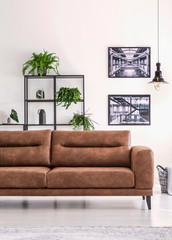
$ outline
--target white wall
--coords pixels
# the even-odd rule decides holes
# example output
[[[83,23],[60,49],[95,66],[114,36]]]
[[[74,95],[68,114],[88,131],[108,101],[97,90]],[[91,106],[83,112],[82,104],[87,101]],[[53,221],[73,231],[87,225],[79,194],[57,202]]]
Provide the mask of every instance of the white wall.
[[[107,48],[110,46],[150,46],[152,55],[152,77],[153,77],[157,60],[156,31],[156,0],[124,0],[122,1],[116,0],[27,0],[0,0],[0,113],[0,122],[4,122],[9,114],[11,108],[15,108],[18,111],[21,122],[23,121],[23,77],[21,73],[22,64],[30,58],[32,51],[39,52],[45,49],[51,52],[56,52],[60,59],[60,74],[84,74],[86,79],[86,108],[90,110],[93,119],[99,123],[95,129],[114,130],[129,129],[132,133],[132,145],[148,145],[154,150],[155,158],[155,164],[169,165],[172,161],[172,129],[171,125],[172,117],[172,69],[171,65],[172,39],[171,23],[172,21],[172,0],[161,0],[160,13],[160,61],[162,65],[163,77],[171,83],[164,87],[158,92],[151,86],[146,83],[152,79],[111,79],[107,77],[108,69]],[[108,126],[107,97],[108,94],[151,94],[151,126]]]

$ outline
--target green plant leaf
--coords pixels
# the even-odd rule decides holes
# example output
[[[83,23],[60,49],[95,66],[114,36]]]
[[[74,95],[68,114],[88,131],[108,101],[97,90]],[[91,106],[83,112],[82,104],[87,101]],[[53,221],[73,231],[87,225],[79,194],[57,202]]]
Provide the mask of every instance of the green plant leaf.
[[[57,93],[56,91],[56,98],[57,106],[61,105],[62,104],[63,104],[62,107],[65,107],[67,110],[69,106],[73,103],[81,102],[82,100],[80,96],[81,96],[81,94],[78,88],[69,88],[61,87]]]
[[[59,74],[58,69],[57,69],[59,65],[59,57],[55,56],[55,53],[47,53],[49,52],[44,50],[44,52],[42,53],[37,54],[33,52],[31,58],[23,64],[22,72],[24,76],[27,70],[29,75],[30,73],[34,75],[35,73],[35,69],[38,68],[38,72],[41,77],[43,74],[43,69],[46,68],[48,70],[52,69],[58,76]]]
[[[11,109],[11,112],[10,117],[15,121],[19,123],[18,115],[16,111],[13,109]]]
[[[89,116],[91,114],[86,114],[84,115],[83,113],[79,114],[80,113],[75,113],[74,112],[73,117],[70,121],[69,124],[73,125],[73,130],[81,130],[83,126],[84,126],[84,127],[86,131],[92,130],[96,129],[94,127],[94,123],[98,124],[96,122],[92,120]]]

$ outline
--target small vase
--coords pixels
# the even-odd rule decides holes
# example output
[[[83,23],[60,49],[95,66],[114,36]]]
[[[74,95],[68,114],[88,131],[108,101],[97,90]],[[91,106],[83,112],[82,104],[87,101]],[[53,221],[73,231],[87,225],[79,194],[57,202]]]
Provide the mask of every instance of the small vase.
[[[45,125],[46,123],[46,113],[44,109],[40,109],[38,110],[39,118],[39,125]]]
[[[11,123],[11,118],[9,116],[7,119],[7,123]]]
[[[46,76],[47,72],[47,68],[45,67],[43,68],[43,72],[42,76]],[[40,76],[39,71],[39,66],[37,69],[38,76]]]
[[[45,93],[43,89],[38,89],[36,92],[36,98],[39,99],[45,99]]]

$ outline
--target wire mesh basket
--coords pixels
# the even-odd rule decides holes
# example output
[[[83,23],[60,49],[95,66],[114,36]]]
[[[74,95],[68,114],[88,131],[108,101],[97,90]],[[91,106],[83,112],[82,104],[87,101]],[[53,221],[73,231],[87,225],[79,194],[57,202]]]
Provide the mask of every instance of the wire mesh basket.
[[[163,168],[162,166],[158,165],[156,167],[158,171],[160,185],[161,187],[161,192],[164,193],[168,193],[168,173],[167,168]]]

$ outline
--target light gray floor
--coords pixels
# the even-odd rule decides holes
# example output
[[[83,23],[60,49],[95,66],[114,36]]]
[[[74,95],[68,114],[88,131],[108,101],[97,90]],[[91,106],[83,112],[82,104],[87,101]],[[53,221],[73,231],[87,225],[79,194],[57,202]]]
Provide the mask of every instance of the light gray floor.
[[[146,203],[141,197],[40,197],[0,197],[0,226],[36,226],[34,227],[43,226],[172,226],[172,196],[170,196],[165,194],[155,193],[152,199],[152,210],[148,210]]]

